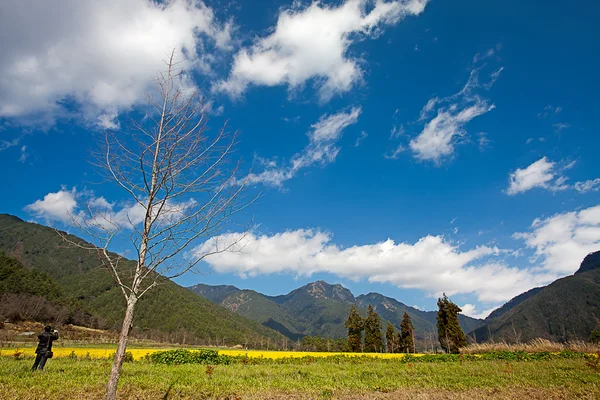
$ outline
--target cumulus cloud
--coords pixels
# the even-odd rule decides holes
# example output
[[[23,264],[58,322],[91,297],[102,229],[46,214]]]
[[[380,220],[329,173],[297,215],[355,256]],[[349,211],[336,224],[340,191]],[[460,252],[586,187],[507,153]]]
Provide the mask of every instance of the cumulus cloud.
[[[335,114],[321,116],[318,122],[311,126],[312,129],[308,132],[309,143],[302,151],[295,154],[290,161],[283,164],[279,164],[272,160],[267,160],[259,158],[260,163],[265,169],[258,173],[251,173],[244,179],[247,185],[262,184],[277,187],[281,187],[285,181],[293,178],[302,169],[315,165],[326,165],[334,161],[338,154],[340,149],[336,144],[342,136],[344,129],[351,125],[356,123],[361,112],[361,107],[356,107],[347,112],[343,111]]]
[[[33,203],[26,206],[25,210],[40,218],[48,220],[56,220],[65,223],[70,222],[72,217],[75,213],[75,209],[77,208],[77,192],[75,188],[69,190],[64,187],[56,193],[48,193],[41,200],[37,200]]]
[[[64,105],[76,103],[87,118],[97,119],[100,126],[115,128],[115,110],[136,104],[148,88],[157,72],[164,69],[164,62],[172,48],[176,50],[176,58],[184,71],[208,62],[197,49],[228,47],[227,33],[232,28],[216,22],[213,11],[200,0],[169,0],[162,2],[147,0],[60,0],[51,2],[39,0],[9,0],[3,3],[0,15],[0,46],[2,53],[0,60],[0,117],[24,117],[44,115],[50,120],[67,111]]]
[[[499,307],[495,307],[484,309],[486,310],[479,311],[477,306],[469,303],[462,306],[461,305],[462,312],[460,313],[473,318],[484,319],[493,311]]]
[[[510,195],[514,195],[528,191],[535,188],[540,188],[556,192],[570,189],[574,189],[581,193],[585,193],[589,191],[597,191],[600,187],[600,178],[585,181],[577,182],[572,185],[567,184],[568,178],[564,175],[564,171],[570,169],[575,165],[575,161],[560,167],[557,163],[550,161],[546,156],[542,158],[526,167],[517,169],[509,175],[509,186],[506,193]]]
[[[290,8],[281,10],[277,23],[271,34],[257,40],[251,47],[241,49],[235,56],[232,68],[228,79],[219,82],[213,89],[229,93],[233,97],[240,97],[250,85],[276,86],[287,85],[291,89],[300,87],[312,79],[318,88],[321,100],[327,100],[337,93],[342,93],[351,89],[363,76],[359,59],[349,54],[349,48],[357,40],[376,37],[386,25],[393,25],[408,15],[417,15],[423,12],[428,0],[411,0],[395,1],[373,0],[347,0],[338,6],[327,6],[316,0],[307,7],[300,7],[297,2]]]
[[[79,192],[75,188],[69,189],[62,187],[59,191],[47,194],[43,198],[26,206],[25,210],[38,218],[48,221],[56,221],[67,225],[74,224],[85,225],[89,227],[102,227],[110,230],[117,229],[132,229],[143,222],[146,214],[146,207],[138,203],[126,203],[118,205],[111,203],[101,196],[97,198],[92,192],[86,191]],[[183,217],[186,210],[197,205],[194,199],[180,202],[168,202],[161,208],[161,215],[157,217],[159,205],[154,208],[152,214],[154,218],[159,217],[158,223],[170,223],[175,222]]]
[[[390,239],[376,243],[343,248],[332,242],[332,234],[323,231],[301,229],[270,235],[248,234],[240,244],[239,252],[228,252],[215,255],[206,260],[214,271],[221,273],[235,273],[243,277],[263,274],[284,273],[308,276],[322,271],[351,279],[367,279],[371,282],[387,282],[402,288],[420,289],[432,295],[466,293],[475,293],[480,301],[496,303],[507,300],[537,284],[547,283],[547,276],[533,274],[529,271],[508,266],[499,261],[491,261],[488,257],[501,255],[502,251],[496,247],[480,246],[464,250],[440,236],[427,235],[414,243],[397,243]],[[240,235],[232,233],[208,241],[194,250],[200,254],[212,250],[216,243],[229,243]]]
[[[467,137],[465,126],[475,118],[487,113],[496,107],[481,96],[480,92],[490,89],[499,77],[504,68],[499,68],[493,71],[486,82],[480,82],[480,74],[485,65],[474,68],[471,72],[468,81],[458,93],[444,98],[434,97],[427,102],[422,109],[417,123],[424,123],[423,129],[417,136],[410,140],[408,147],[412,150],[414,157],[423,161],[430,161],[437,165],[441,165],[443,161],[453,156],[456,144]],[[397,158],[400,153],[406,149],[405,144],[400,144],[395,150],[387,153],[386,158]],[[496,53],[496,49],[492,49],[485,54],[491,54],[490,56],[477,54],[475,61],[481,61]],[[489,139],[484,136],[484,144],[489,143]],[[482,143],[480,138],[480,148]]]
[[[573,273],[579,268],[579,262],[589,253],[600,249],[600,205],[577,211],[561,213],[545,219],[535,219],[531,226],[532,232],[518,233],[513,236],[518,239],[524,239],[527,246],[535,250],[536,258],[532,259],[534,263],[542,262],[537,266],[544,270],[561,275]]]

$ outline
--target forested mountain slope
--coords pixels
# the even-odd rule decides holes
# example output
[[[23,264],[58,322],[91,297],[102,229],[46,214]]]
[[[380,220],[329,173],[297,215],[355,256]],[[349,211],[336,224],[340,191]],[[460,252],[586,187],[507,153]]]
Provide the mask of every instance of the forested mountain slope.
[[[102,328],[119,329],[124,312],[125,304],[122,294],[107,271],[101,268],[96,255],[80,248],[67,246],[53,229],[42,225],[26,222],[16,217],[0,213],[0,250],[10,257],[17,260],[26,270],[47,275],[59,290],[62,296],[74,302],[75,308],[90,314],[89,323]],[[266,338],[279,343],[281,335],[270,329],[213,303],[172,282],[168,281],[149,292],[139,301],[134,322],[134,334],[142,335],[151,333],[171,340],[185,338],[205,342],[225,339],[232,344],[257,342]],[[73,236],[73,240],[81,240]]]

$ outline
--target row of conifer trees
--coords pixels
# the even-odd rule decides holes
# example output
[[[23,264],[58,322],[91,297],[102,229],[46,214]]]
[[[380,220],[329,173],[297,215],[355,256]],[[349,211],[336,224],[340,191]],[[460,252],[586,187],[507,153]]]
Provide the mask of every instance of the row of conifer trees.
[[[347,342],[351,352],[375,352],[402,353],[414,353],[416,349],[416,341],[414,328],[410,317],[405,311],[400,326],[400,331],[396,331],[392,324],[388,322],[385,334],[385,347],[382,335],[382,323],[380,317],[370,304],[366,318],[362,318],[356,307],[352,305],[345,326],[348,330]],[[439,343],[443,350],[450,353],[458,353],[460,348],[466,345],[466,337],[460,325],[458,315],[462,310],[444,295],[438,299],[437,326]]]

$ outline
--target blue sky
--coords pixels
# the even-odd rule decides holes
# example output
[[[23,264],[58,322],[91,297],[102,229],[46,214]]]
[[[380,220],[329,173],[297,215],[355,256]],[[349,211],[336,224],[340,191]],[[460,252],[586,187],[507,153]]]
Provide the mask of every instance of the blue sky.
[[[225,119],[242,134],[237,151],[246,172],[252,167],[251,192],[262,191],[262,198],[241,217],[254,220],[246,254],[215,256],[202,265],[202,274],[186,274],[178,283],[232,284],[276,295],[317,279],[344,284],[356,294],[376,291],[424,309],[434,309],[436,295],[445,292],[470,315],[482,316],[520,292],[574,272],[587,252],[600,249],[600,183],[598,101],[600,60],[595,19],[600,7],[592,2],[576,7],[563,2],[446,0],[377,1],[373,0],[321,1],[167,1],[160,3],[138,0],[95,2],[61,0],[50,6],[40,1],[9,1],[0,19],[0,41],[3,57],[0,63],[0,160],[5,190],[0,211],[43,223],[65,224],[65,212],[81,209],[84,199],[101,198],[126,211],[128,197],[114,185],[103,183],[88,161],[105,129],[126,129],[126,116],[143,108],[143,94],[173,47],[190,84],[201,90],[210,104],[211,129],[218,129]],[[126,251],[126,245],[119,242],[114,250]]]

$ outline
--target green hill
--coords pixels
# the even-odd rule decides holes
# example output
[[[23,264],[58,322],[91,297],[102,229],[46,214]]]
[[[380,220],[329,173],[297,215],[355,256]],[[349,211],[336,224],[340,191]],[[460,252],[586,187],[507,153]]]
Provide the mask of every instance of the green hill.
[[[498,318],[520,304],[529,298],[534,296],[544,289],[544,287],[538,287],[532,289],[517,296],[512,299],[499,308],[491,312],[488,317],[486,317],[485,321],[489,321]]]
[[[332,285],[322,281],[317,281],[298,288],[285,295],[273,296],[266,296],[255,291],[241,290],[231,286],[212,286],[200,284],[189,288],[194,292],[214,301],[231,310],[272,328],[293,340],[306,335],[333,338],[344,337],[348,334],[344,324],[352,304],[356,305],[363,316],[365,316],[368,305],[372,305],[382,318],[382,325],[385,330],[388,320],[399,330],[404,311],[411,316],[418,338],[423,338],[426,332],[436,332],[436,311],[421,311],[375,292],[355,297],[348,289],[338,284]],[[482,321],[460,315],[464,331],[469,331],[480,325]],[[223,298],[225,292],[231,293]]]
[[[93,316],[93,327],[109,329],[119,329],[125,309],[125,301],[109,273],[100,267],[100,263],[94,254],[82,249],[67,246],[53,229],[37,224],[25,222],[16,217],[0,213],[0,250],[19,262],[24,269],[34,274],[42,274],[59,289],[61,295],[70,300],[78,310],[84,310]],[[209,342],[224,341],[231,344],[259,342],[266,337],[278,343],[282,335],[254,321],[249,320],[209,301],[172,282],[168,281],[149,292],[139,301],[134,322],[133,334],[142,337],[148,337],[159,340]],[[74,236],[70,236],[74,240],[81,240]],[[44,294],[43,298],[51,298]]]
[[[600,252],[596,252],[587,256],[578,272],[571,276],[559,279],[531,295],[496,318],[492,318],[483,326],[470,333],[478,342],[489,340],[503,340],[511,342],[519,341],[524,342],[538,337],[556,341],[587,340],[593,329],[598,329],[600,318]]]

